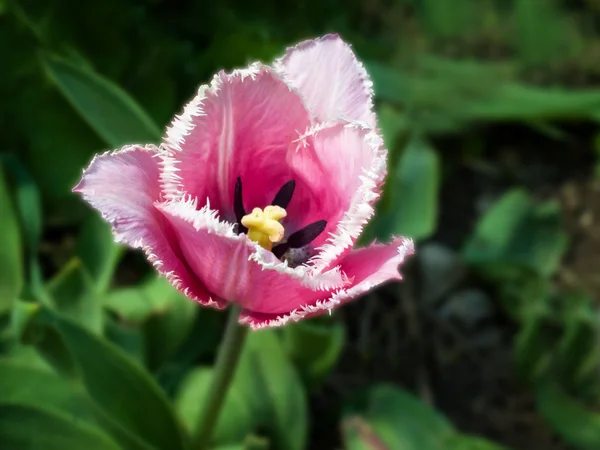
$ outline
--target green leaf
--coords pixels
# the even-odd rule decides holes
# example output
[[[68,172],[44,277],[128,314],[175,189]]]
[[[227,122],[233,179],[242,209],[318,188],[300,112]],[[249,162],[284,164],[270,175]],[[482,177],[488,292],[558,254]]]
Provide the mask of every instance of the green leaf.
[[[0,278],[0,312],[8,310],[19,295],[23,286],[23,261],[21,245],[21,236],[18,218],[14,209],[5,175],[5,171],[4,167],[0,166]]]
[[[15,404],[27,406],[32,406],[60,413],[72,420],[83,420],[91,423],[95,422],[93,414],[90,409],[91,404],[83,391],[52,373],[42,371],[15,363],[11,361],[0,361],[0,404]]]
[[[331,373],[341,354],[345,341],[345,330],[343,324],[337,320],[330,320],[326,317],[299,322],[287,325],[282,331],[283,344],[287,353],[295,364],[305,383],[310,387],[316,387]]]
[[[547,313],[542,312],[526,315],[523,319],[523,323],[516,337],[515,346],[516,371],[521,378],[528,381],[533,381],[544,375],[550,367],[554,356],[554,341],[552,333],[552,329]],[[524,302],[529,299],[523,299]]]
[[[59,274],[48,283],[48,290],[55,306],[61,313],[77,321],[82,325],[95,333],[100,334],[103,328],[103,310],[94,285],[92,279],[79,259],[73,258],[61,271]]]
[[[538,410],[556,432],[569,443],[582,450],[595,450],[600,448],[600,415],[587,411],[585,407],[569,396],[555,383],[551,381],[539,382],[535,384],[535,393]]]
[[[115,243],[115,239],[112,232],[110,225],[103,220],[99,214],[91,214],[85,221],[78,237],[77,246],[77,253],[83,264],[95,282],[96,290],[99,294],[103,294],[109,287],[118,263],[124,252],[124,247]]]
[[[42,301],[47,297],[43,287],[41,269],[38,259],[38,254],[42,231],[42,211],[39,191],[34,181],[20,162],[12,155],[5,155],[3,159],[7,169],[12,176],[14,186],[15,208],[19,216],[27,257],[27,283],[26,290],[22,293],[22,298],[31,298]]]
[[[440,184],[440,162],[436,151],[422,140],[415,138],[408,143],[402,154],[395,170],[388,180],[386,188],[390,197],[387,210],[382,211],[376,220],[380,226],[375,237],[388,240],[390,235],[402,235],[417,239],[425,239],[436,230],[438,214],[438,199]]]
[[[146,443],[157,448],[182,449],[186,448],[184,436],[165,395],[146,372],[118,348],[94,335],[70,320],[47,308],[41,308],[39,312],[32,320],[27,335],[46,358],[52,363],[60,360],[61,364],[54,364],[57,369],[71,377],[75,376],[82,382],[94,404],[116,423]],[[65,372],[65,360],[70,357],[72,369]]]
[[[191,331],[197,314],[201,314],[197,304],[185,296],[176,289],[163,277],[158,277],[143,287],[150,304],[156,305],[155,309],[143,326],[143,330],[146,337],[147,359],[148,365],[152,370],[158,368],[175,354]]]
[[[463,257],[469,264],[486,270],[488,265],[501,264],[517,265],[533,271],[544,277],[549,277],[555,273],[568,246],[568,236],[562,228],[559,207],[554,201],[535,205],[529,195],[521,189],[514,189],[504,194],[480,219],[472,235],[465,244],[462,250]]]
[[[381,385],[371,388],[361,395],[356,404],[347,411],[344,417],[342,427],[346,450],[445,450],[444,442],[454,435],[453,427],[446,419],[431,407],[422,402],[411,394],[391,386]]]
[[[240,363],[239,368],[229,389],[212,437],[212,443],[216,446],[234,445],[244,440],[257,426],[260,420],[260,416],[256,414],[255,408],[256,404],[253,400],[252,391],[253,380],[248,378],[247,369],[243,369],[244,364]],[[196,431],[204,403],[208,395],[214,371],[209,368],[198,368],[189,372],[179,387],[175,402],[179,416],[188,430],[192,434]],[[237,374],[244,371],[244,375]]]
[[[561,298],[564,309],[561,315],[564,325],[563,334],[557,349],[556,355],[561,381],[567,386],[577,389],[585,389],[592,379],[596,379],[596,370],[600,362],[599,331],[599,324],[593,301],[587,294],[581,292],[565,295]]]
[[[508,450],[508,448],[479,437],[457,434],[447,441],[443,450]]]
[[[138,104],[129,95],[116,85],[98,74],[84,68],[76,66],[53,55],[43,54],[42,59],[45,68],[60,90],[92,128],[112,147],[119,147],[125,144],[159,142],[161,135],[160,130]]]
[[[307,407],[306,393],[293,366],[286,356],[279,339],[273,330],[266,330],[251,333],[247,340],[248,351],[252,353],[252,357],[261,385],[258,391],[263,393],[268,403],[270,419],[267,425],[272,433],[276,447],[292,450],[301,450],[305,448],[308,436]]]
[[[308,431],[306,394],[292,363],[287,359],[278,337],[274,331],[268,330],[249,334],[241,359],[213,436],[212,445],[230,445],[238,443],[260,425],[264,427],[272,437],[276,447],[292,450],[300,450],[305,449]],[[176,404],[182,420],[191,432],[195,431],[201,412],[203,400],[207,394],[212,373],[211,369],[200,369],[191,373],[183,383],[176,397]]]
[[[149,367],[153,370],[157,368],[176,352],[191,331],[196,315],[200,310],[194,302],[190,300],[178,291],[164,277],[153,277],[139,286],[119,289],[111,292],[104,298],[104,305],[125,322],[131,324],[141,324],[145,335],[147,352],[146,357]]]
[[[8,449],[49,450],[79,449],[100,450],[119,450],[120,448],[112,439],[98,429],[74,419],[69,419],[58,414],[49,412],[35,407],[12,404],[0,404],[0,447]]]

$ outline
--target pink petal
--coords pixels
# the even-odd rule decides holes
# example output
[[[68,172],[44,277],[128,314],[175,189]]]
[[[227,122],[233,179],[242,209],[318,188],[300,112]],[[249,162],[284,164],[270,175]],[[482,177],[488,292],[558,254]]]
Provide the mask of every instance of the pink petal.
[[[377,122],[373,109],[373,99],[372,82],[363,66],[356,58],[349,45],[342,41],[338,35],[327,35],[322,38],[303,42],[288,50],[284,57],[276,62],[276,67],[284,73],[288,82],[301,93],[309,110],[313,113],[317,121],[336,121],[343,118],[353,121],[363,121],[373,128]]]
[[[352,285],[337,291],[328,298],[289,312],[284,314],[266,314],[248,309],[243,310],[240,319],[240,323],[248,324],[253,329],[282,326],[291,320],[296,321],[323,314],[342,304],[355,298],[369,291],[380,284],[392,280],[398,280],[402,278],[397,267],[402,264],[406,257],[414,253],[414,248],[412,240],[405,238],[398,238],[388,245],[376,244],[350,252],[346,258],[342,261],[341,268],[352,281]]]
[[[209,197],[212,208],[226,214],[225,219],[232,220],[233,196],[237,176],[242,178],[244,203],[247,211],[269,205],[282,185],[291,180],[291,172],[285,161],[287,152],[293,140],[309,126],[310,120],[301,98],[270,68],[254,63],[249,69],[235,71],[229,75],[222,72],[215,76],[210,86],[201,87],[196,97],[186,106],[182,115],[175,119],[167,134],[166,145],[167,153],[163,157],[163,185],[168,198],[177,199],[186,194],[199,198],[200,204],[204,205]]]
[[[197,200],[181,201],[168,202],[159,206],[172,224],[186,261],[189,266],[209,291],[220,297],[257,312],[277,314],[298,308],[302,305],[315,302],[319,299],[328,297],[331,291],[348,285],[348,281],[338,269],[315,275],[306,267],[302,266],[292,268],[280,261],[270,252],[263,249],[244,235],[237,235],[234,231],[233,225],[218,220],[217,213],[206,206],[197,211]]]
[[[373,203],[379,198],[379,189],[384,180],[387,169],[387,153],[383,146],[383,141],[375,131],[355,123],[351,124],[338,123],[332,126],[318,126],[302,137],[297,151],[290,154],[289,163],[295,173],[298,196],[293,198],[288,208],[288,217],[291,222],[300,217],[299,227],[323,218],[328,221],[326,230],[313,243],[319,253],[310,261],[316,271],[325,271],[336,266],[338,261],[351,250],[362,229],[374,214]]]
[[[95,157],[88,168],[84,172],[82,179],[73,191],[82,194],[84,199],[102,214],[103,218],[112,225],[117,242],[122,242],[134,248],[143,248],[150,262],[179,289],[189,297],[203,304],[224,307],[225,303],[219,300],[213,301],[204,287],[186,267],[178,255],[180,250],[174,245],[173,233],[169,224],[154,205],[161,197],[159,178],[158,160],[156,156],[157,148],[150,145],[145,147],[134,145],[124,147],[121,151],[103,154]]]

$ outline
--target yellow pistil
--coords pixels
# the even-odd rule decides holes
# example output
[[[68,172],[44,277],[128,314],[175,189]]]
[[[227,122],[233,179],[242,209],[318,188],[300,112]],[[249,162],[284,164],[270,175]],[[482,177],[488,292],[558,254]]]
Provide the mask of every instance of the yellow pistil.
[[[273,243],[280,242],[284,235],[284,226],[278,221],[288,215],[285,209],[278,206],[271,205],[264,208],[264,212],[261,208],[254,208],[251,213],[242,217],[241,222],[248,230],[248,238],[256,242],[265,249],[271,250]]]

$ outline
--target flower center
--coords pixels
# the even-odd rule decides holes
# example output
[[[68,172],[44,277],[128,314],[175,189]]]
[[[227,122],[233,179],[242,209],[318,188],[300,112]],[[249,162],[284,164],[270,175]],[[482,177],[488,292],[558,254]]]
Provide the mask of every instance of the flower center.
[[[278,221],[288,215],[285,209],[276,205],[269,205],[262,210],[261,208],[254,208],[250,214],[244,215],[241,219],[241,224],[248,229],[248,238],[256,242],[264,248],[270,251],[274,243],[281,241],[284,235],[284,226]]]

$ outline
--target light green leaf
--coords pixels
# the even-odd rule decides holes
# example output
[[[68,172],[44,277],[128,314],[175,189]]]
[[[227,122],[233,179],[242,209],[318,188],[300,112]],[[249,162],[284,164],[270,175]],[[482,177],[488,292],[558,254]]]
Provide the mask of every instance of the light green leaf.
[[[77,386],[69,383],[55,374],[42,371],[18,364],[12,360],[0,362],[0,405],[6,403],[37,407],[63,414],[66,418],[94,423],[94,417],[90,409],[91,403],[82,390]]]
[[[255,411],[256,404],[251,394],[253,380],[248,378],[248,369],[241,362],[228,392],[212,437],[212,443],[216,446],[234,445],[244,440],[257,427],[261,418]],[[198,368],[189,372],[179,387],[175,402],[179,416],[191,435],[196,431],[203,409],[204,401],[207,397],[214,372],[209,368]]]
[[[390,235],[402,235],[417,239],[424,239],[433,233],[437,227],[440,178],[440,162],[436,151],[423,141],[415,138],[410,141],[402,154],[395,170],[388,178],[386,188],[389,199],[386,210],[381,211],[377,218],[378,229],[375,237],[385,240],[389,239]]]
[[[45,54],[41,58],[45,68],[60,90],[80,114],[105,141],[113,147],[120,147],[125,144],[159,142],[161,135],[160,129],[156,125],[137,103],[130,96],[114,83],[87,69],[76,66],[53,55]]]
[[[81,449],[92,450],[120,450],[119,446],[108,436],[96,428],[75,419],[70,419],[59,414],[30,406],[0,403],[0,447],[8,449],[49,450]]]
[[[270,421],[266,424],[273,435],[275,446],[291,450],[300,450],[305,449],[308,437],[307,406],[306,393],[293,366],[286,356],[279,339],[274,331],[270,330],[252,332],[247,339],[248,350],[251,354],[261,385],[258,391],[263,393],[268,404]]]
[[[23,267],[23,259],[21,245],[21,236],[18,218],[12,202],[7,181],[5,175],[5,168],[0,164],[0,279],[0,312],[8,310],[20,294],[24,282]]]
[[[345,445],[346,450],[447,450],[443,443],[454,436],[453,426],[442,415],[409,393],[393,387],[384,385],[380,385],[369,389],[345,415],[342,426]]]
[[[79,259],[74,258],[64,267],[58,275],[49,282],[47,288],[55,306],[62,314],[72,318],[93,332],[98,334],[102,332],[103,324],[103,312],[101,303],[99,300],[94,283]]]
[[[564,439],[571,444],[582,450],[597,450],[600,446],[600,415],[587,410],[574,399],[570,397],[555,383],[551,381],[540,381],[534,385],[538,410],[556,432]]]
[[[165,395],[150,376],[137,364],[118,348],[94,335],[70,320],[45,307],[33,317],[25,337],[34,343],[43,355],[52,363],[60,361],[55,367],[66,375],[80,379],[94,404],[117,424],[151,446],[176,450],[186,448],[185,438]],[[72,359],[72,370],[65,371],[67,357]]]
[[[308,428],[306,395],[291,362],[287,359],[278,337],[274,331],[268,330],[249,334],[247,341],[213,436],[212,445],[235,445],[259,426],[264,427],[273,438],[276,447],[292,450],[303,450],[306,445]],[[183,383],[176,397],[177,408],[181,418],[192,433],[196,430],[202,409],[202,405],[210,387],[212,371],[208,369],[200,369],[191,373]]]

